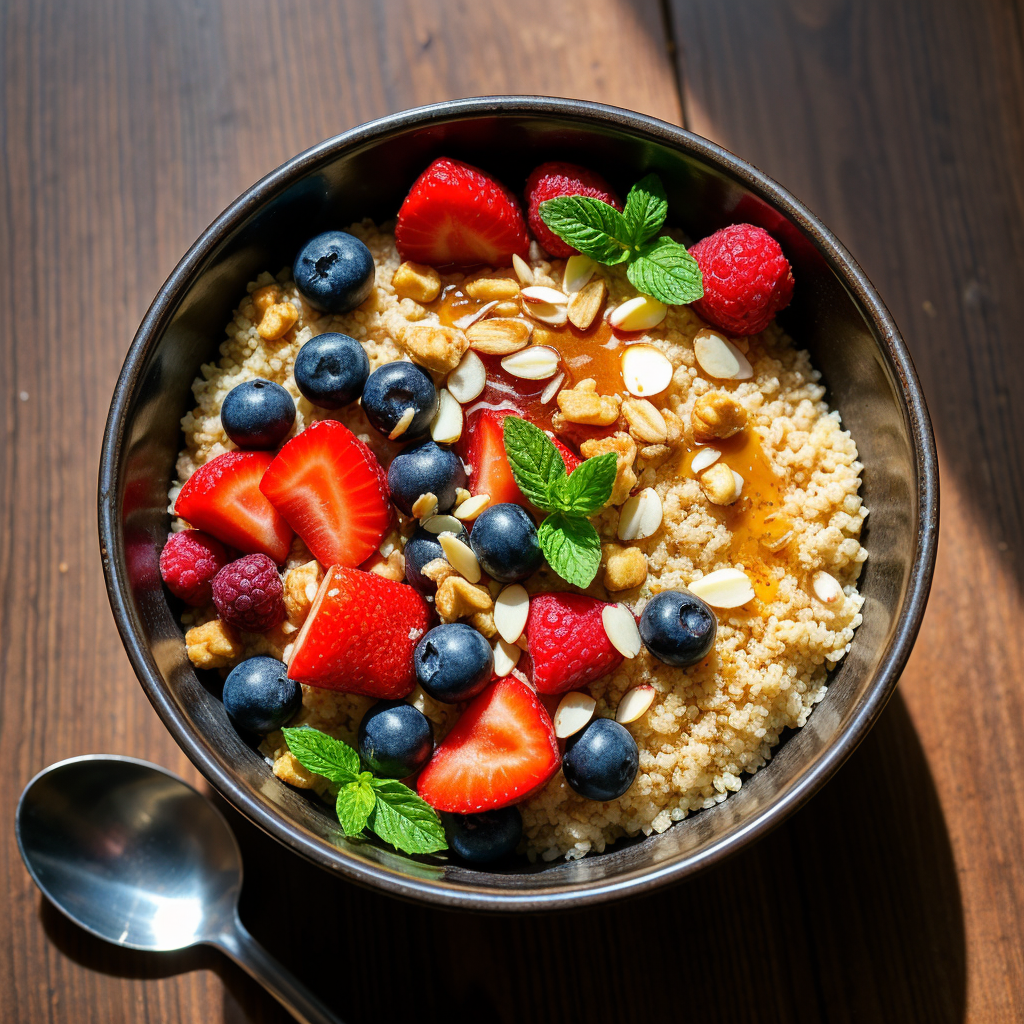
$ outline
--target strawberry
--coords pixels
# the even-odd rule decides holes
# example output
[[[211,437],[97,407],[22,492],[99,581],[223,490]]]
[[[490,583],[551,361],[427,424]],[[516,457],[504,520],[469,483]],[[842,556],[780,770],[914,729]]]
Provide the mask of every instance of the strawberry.
[[[559,770],[560,756],[551,719],[538,697],[529,686],[511,675],[494,681],[468,705],[454,727],[435,751],[429,763],[419,776],[417,788],[420,796],[439,811],[466,814],[501,808],[520,801],[549,780]]]
[[[567,475],[570,475],[581,463],[581,459],[567,446],[557,438],[553,437],[551,439],[554,445],[561,455],[565,466]]]
[[[438,158],[417,178],[399,210],[395,232],[396,243],[401,258],[438,267],[488,265],[496,267],[510,265],[513,254],[528,256],[529,241],[524,220],[516,199],[504,186],[475,167],[449,158]]]
[[[466,433],[467,439],[464,445],[464,456],[470,467],[470,477],[468,487],[472,494],[490,494],[491,506],[505,502],[527,505],[526,500],[515,481],[505,453],[503,437],[503,424],[508,412],[483,409],[471,416]]]
[[[385,473],[370,449],[339,421],[323,420],[311,425],[285,444],[269,467],[260,485],[262,492],[295,530],[321,565],[358,566],[375,551],[390,528],[392,517]]]
[[[244,553],[265,553],[278,564],[284,563],[289,553],[293,532],[288,523],[260,491],[260,482],[274,458],[273,453],[258,451],[232,451],[218,456],[197,469],[184,485],[175,502],[175,513],[195,527]]]
[[[602,620],[602,611],[609,603],[579,594],[566,592],[536,594],[531,600],[525,632],[528,639],[528,661],[521,660],[520,667],[541,694],[553,694],[581,688],[616,669],[624,659],[608,639]]]
[[[431,612],[421,595],[408,585],[387,580],[375,574],[336,565],[328,570],[295,642],[287,677],[310,686],[379,698],[399,699],[409,695],[416,683],[413,655],[417,642],[430,626]]]
[[[530,229],[541,246],[554,257],[569,257],[578,251],[563,241],[544,224],[539,212],[539,205],[547,200],[563,196],[581,195],[598,199],[621,211],[622,205],[608,183],[598,174],[578,165],[562,162],[548,162],[536,167],[527,179],[525,191]]]

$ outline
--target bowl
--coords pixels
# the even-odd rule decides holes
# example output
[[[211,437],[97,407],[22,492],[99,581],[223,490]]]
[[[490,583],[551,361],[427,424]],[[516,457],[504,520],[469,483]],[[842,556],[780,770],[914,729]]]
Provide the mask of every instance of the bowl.
[[[100,541],[109,600],[127,652],[147,695],[175,739],[213,787],[238,810],[290,849],[338,875],[400,897],[462,909],[535,911],[588,904],[648,892],[696,873],[763,835],[804,804],[828,780],[866,734],[893,691],[918,631],[933,570],[938,520],[937,461],[925,404],[909,355],[885,306],[849,253],[812,213],[771,178],[711,142],[667,123],[621,109],[573,100],[532,97],[490,97],[454,101],[413,109],[362,125],[298,155],[247,190],[201,235],[160,289],[132,344],[115,389],[103,443],[98,495]],[[724,802],[685,819],[660,835],[620,842],[605,853],[570,862],[527,864],[500,873],[404,855],[380,844],[346,839],[329,809],[277,780],[263,758],[240,737],[189,664],[179,622],[160,582],[157,554],[169,528],[167,493],[181,439],[179,422],[201,363],[211,359],[238,297],[260,270],[288,265],[303,239],[323,227],[393,217],[414,177],[437,155],[451,155],[491,169],[514,188],[539,161],[558,158],[597,167],[619,188],[657,170],[670,193],[670,221],[696,239],[737,220],[758,223],[780,240],[798,280],[794,301],[780,319],[800,345],[807,347],[861,452],[869,557],[861,577],[863,624],[806,726],[784,738],[770,762]]]

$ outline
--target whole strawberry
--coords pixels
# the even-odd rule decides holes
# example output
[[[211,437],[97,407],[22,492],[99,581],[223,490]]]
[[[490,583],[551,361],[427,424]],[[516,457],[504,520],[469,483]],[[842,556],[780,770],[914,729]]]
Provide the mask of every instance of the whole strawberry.
[[[212,597],[219,615],[226,623],[244,631],[256,633],[266,632],[282,621],[285,616],[282,581],[274,561],[264,553],[246,555],[227,565],[217,573],[212,582]]]
[[[689,251],[696,260],[702,272],[704,294],[691,307],[710,324],[735,335],[752,335],[764,330],[778,311],[786,307],[792,297],[794,281],[789,264],[778,242],[762,228],[749,224],[735,224],[722,229],[696,243]]]
[[[622,206],[618,198],[607,182],[598,174],[578,165],[564,162],[548,162],[536,167],[527,179],[525,193],[528,210],[528,224],[535,238],[548,253],[556,257],[569,257],[578,251],[563,241],[544,224],[539,212],[539,206],[542,202],[562,196],[582,195],[598,199],[612,206],[621,212]]]
[[[228,562],[225,548],[218,540],[198,530],[185,530],[170,535],[160,555],[159,564],[161,576],[170,591],[189,605],[199,607],[210,603],[212,594],[211,582],[216,575]]]

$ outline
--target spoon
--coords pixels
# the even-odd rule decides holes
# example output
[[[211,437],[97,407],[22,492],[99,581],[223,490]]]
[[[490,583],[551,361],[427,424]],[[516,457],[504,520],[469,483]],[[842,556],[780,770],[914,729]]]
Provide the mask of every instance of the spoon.
[[[340,1020],[299,980],[252,938],[239,919],[237,905],[242,883],[242,861],[238,844],[226,820],[204,796],[166,769],[134,758],[109,755],[84,755],[53,764],[35,776],[24,789],[16,812],[16,833],[20,851],[30,875],[48,899],[73,922],[101,939],[136,950],[171,951],[203,943],[219,948],[255,979],[302,1024],[341,1024]]]

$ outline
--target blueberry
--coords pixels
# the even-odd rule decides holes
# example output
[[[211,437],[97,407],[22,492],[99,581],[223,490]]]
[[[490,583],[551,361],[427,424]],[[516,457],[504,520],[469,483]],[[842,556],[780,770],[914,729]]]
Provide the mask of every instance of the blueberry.
[[[311,403],[321,408],[333,410],[342,408],[360,397],[369,374],[369,360],[363,348],[357,341],[341,333],[329,332],[313,337],[301,347],[294,363],[294,378],[299,391]]]
[[[228,675],[222,691],[222,701],[228,716],[239,729],[259,734],[266,734],[280,728],[294,715],[301,705],[302,696],[299,684],[287,678],[287,668],[281,661],[267,656],[254,656],[240,663]]]
[[[413,408],[413,418],[400,436],[402,441],[420,439],[426,435],[438,405],[438,395],[432,379],[425,370],[409,362],[396,361],[384,364],[370,374],[364,387],[362,399],[363,409],[371,425],[384,435],[391,435],[407,410]]]
[[[467,479],[463,464],[455,453],[431,440],[410,447],[398,454],[392,461],[388,471],[388,484],[392,501],[406,515],[413,515],[412,507],[420,496],[429,492],[434,494],[437,499],[437,512],[446,513],[455,506],[457,489],[465,487]]]
[[[503,503],[489,507],[475,520],[470,536],[470,545],[485,572],[498,582],[507,583],[524,580],[541,567],[543,558],[534,521],[523,507],[510,503]]]
[[[418,709],[403,701],[380,701],[372,706],[363,718],[358,731],[358,751],[365,764],[377,775],[389,778],[405,778],[421,770],[429,760],[433,751],[433,732],[431,723]]]
[[[261,450],[275,449],[289,433],[294,423],[296,411],[292,396],[280,385],[264,378],[247,381],[232,388],[224,399],[221,408],[221,422],[226,434],[239,448]]]
[[[445,559],[445,555],[437,537],[442,532],[447,532],[452,534],[464,543],[469,544],[469,536],[462,524],[450,516],[435,516],[427,520],[409,537],[404,549],[407,582],[423,595],[432,596],[436,593],[437,583],[422,574],[422,570],[425,565],[437,558]]]
[[[517,807],[511,806],[500,809],[465,815],[451,814],[442,815],[449,847],[464,860],[476,864],[489,863],[515,852],[523,833],[522,815]]]
[[[442,703],[456,703],[468,700],[480,693],[491,679],[493,668],[493,654],[490,646],[482,634],[466,623],[451,623],[433,627],[419,642],[414,653],[414,662],[417,679],[424,692]]]
[[[567,783],[573,790],[588,799],[600,801],[610,801],[624,794],[634,782],[638,768],[638,748],[632,736],[624,726],[608,718],[593,719],[582,731],[568,739],[562,763],[563,773]]]
[[[305,243],[295,258],[293,275],[300,292],[314,308],[332,314],[346,313],[359,305],[370,295],[374,284],[375,270],[373,258],[366,246],[352,235],[339,231],[328,231],[316,236]]]
[[[641,638],[651,654],[666,664],[677,667],[688,667],[704,659],[713,648],[717,630],[717,619],[710,606],[687,590],[662,591],[648,602],[641,616],[639,627]]]

